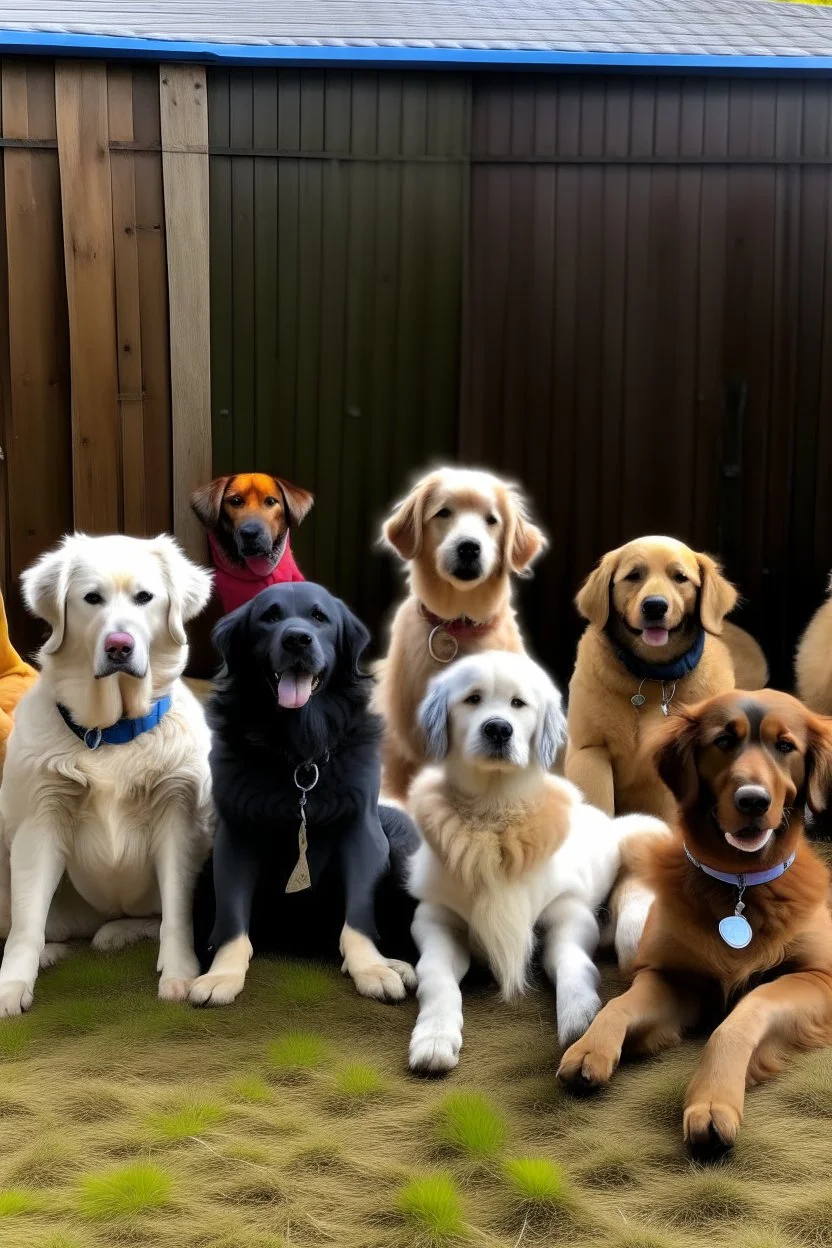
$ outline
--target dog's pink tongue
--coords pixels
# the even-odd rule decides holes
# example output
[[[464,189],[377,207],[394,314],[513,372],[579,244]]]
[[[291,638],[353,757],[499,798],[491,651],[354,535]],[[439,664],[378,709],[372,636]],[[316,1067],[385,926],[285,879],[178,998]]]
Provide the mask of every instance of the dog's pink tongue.
[[[273,560],[268,557],[248,557],[245,561],[247,567],[254,575],[264,577],[270,575],[274,566]]]
[[[307,703],[311,695],[312,687],[312,678],[310,674],[289,671],[285,671],[281,676],[278,687],[278,697],[279,705],[285,709],[300,709]]]
[[[645,628],[642,633],[642,637],[646,644],[652,646],[662,646],[667,643],[669,633],[666,628],[661,628],[653,627],[651,628]]]

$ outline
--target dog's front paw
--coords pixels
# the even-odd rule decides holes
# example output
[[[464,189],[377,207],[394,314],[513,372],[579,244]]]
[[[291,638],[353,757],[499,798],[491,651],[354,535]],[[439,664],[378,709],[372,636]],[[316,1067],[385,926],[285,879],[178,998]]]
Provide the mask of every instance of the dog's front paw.
[[[160,928],[160,919],[143,919],[127,918],[109,921],[101,926],[92,938],[91,945],[98,952],[112,953],[143,940],[158,940]]]
[[[158,995],[160,1000],[179,1002],[188,1000],[194,982],[193,978],[162,975],[159,982]]]
[[[417,1023],[412,1034],[409,1049],[409,1067],[415,1073],[441,1074],[452,1070],[459,1063],[459,1055],[462,1044],[462,1034],[458,1028],[449,1028],[433,1023]]]
[[[17,1016],[29,1009],[33,999],[33,990],[31,986],[23,981],[9,981],[0,985],[0,1018],[8,1018]]]
[[[569,1048],[563,1056],[557,1074],[558,1082],[568,1090],[579,1095],[590,1093],[608,1083],[618,1063],[618,1054],[611,1054],[596,1048],[584,1037]]]
[[[192,1004],[203,1006],[219,1006],[231,1004],[244,988],[245,974],[236,972],[209,972],[196,979],[190,986],[188,997]]]
[[[378,1000],[399,1001],[406,997],[408,990],[416,989],[416,973],[410,964],[394,959],[382,959],[377,963],[354,970],[345,963],[342,969],[351,976],[358,992],[363,996]]]
[[[39,966],[41,970],[48,969],[56,965],[68,957],[71,952],[71,948],[68,944],[53,942],[49,942],[44,945],[39,958]]]
[[[684,1112],[684,1140],[691,1154],[695,1159],[703,1161],[715,1160],[722,1156],[734,1146],[741,1122],[741,1113],[727,1102],[703,1101],[688,1105]]]
[[[565,1048],[580,1039],[585,1033],[601,1007],[601,999],[594,990],[580,994],[562,992],[559,987],[557,999],[557,1021],[558,1039],[561,1046]]]

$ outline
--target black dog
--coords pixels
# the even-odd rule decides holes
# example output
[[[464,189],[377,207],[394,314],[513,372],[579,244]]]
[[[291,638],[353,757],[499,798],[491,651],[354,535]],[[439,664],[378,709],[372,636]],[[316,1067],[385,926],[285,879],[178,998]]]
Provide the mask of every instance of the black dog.
[[[371,681],[358,664],[370,640],[366,628],[342,603],[317,584],[305,582],[273,585],[218,623],[212,637],[224,662],[207,713],[213,732],[211,765],[217,820],[213,857],[215,920],[208,946],[212,966],[192,985],[191,1000],[198,1004],[231,1003],[243,987],[252,950],[318,955],[334,951],[339,938],[344,967],[363,995],[399,1000],[416,981],[410,964],[382,957],[377,948],[377,907],[400,943],[406,936],[414,908],[401,882],[405,863],[418,841],[416,830],[400,809],[379,806],[381,721],[367,710]],[[197,942],[206,918],[198,897],[196,918]]]

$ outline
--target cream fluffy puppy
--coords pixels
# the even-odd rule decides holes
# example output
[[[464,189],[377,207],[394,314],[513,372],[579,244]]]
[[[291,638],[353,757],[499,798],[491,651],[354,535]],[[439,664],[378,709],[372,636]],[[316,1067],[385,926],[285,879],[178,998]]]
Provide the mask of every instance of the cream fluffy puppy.
[[[592,960],[600,935],[596,911],[608,897],[620,866],[622,841],[628,836],[665,829],[662,823],[643,815],[614,820],[583,802],[577,788],[549,773],[565,727],[560,694],[546,674],[525,655],[492,650],[463,659],[433,680],[419,714],[429,753],[441,764],[421,772],[412,786],[409,805],[424,840],[411,863],[410,890],[419,902],[412,929],[420,954],[417,970],[419,1013],[410,1044],[410,1065],[413,1070],[447,1071],[456,1065],[462,1041],[462,1000],[459,986],[474,952],[488,963],[506,999],[523,991],[539,931],[545,969],[556,986],[558,1037],[564,1046],[582,1034],[600,1007],[598,972]],[[628,930],[628,941],[641,935]]]

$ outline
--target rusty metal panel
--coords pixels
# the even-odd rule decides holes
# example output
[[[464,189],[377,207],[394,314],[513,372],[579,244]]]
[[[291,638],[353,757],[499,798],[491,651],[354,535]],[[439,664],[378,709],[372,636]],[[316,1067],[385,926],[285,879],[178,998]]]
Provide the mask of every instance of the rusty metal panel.
[[[832,193],[832,87],[827,83],[750,79],[482,76],[472,82],[471,233],[465,300],[460,454],[504,468],[527,485],[552,535],[552,548],[526,595],[534,648],[566,678],[580,627],[570,599],[597,556],[640,532],[671,532],[697,546],[719,551],[749,600],[743,619],[766,645],[778,681],[790,682],[792,649],[832,564],[832,527],[826,521],[832,463],[830,340],[832,333]]]
[[[371,548],[384,510],[412,473],[428,461],[453,455],[457,436],[462,265],[468,141],[468,83],[462,76],[379,73],[211,70],[208,78],[211,169],[212,363],[214,458],[216,472],[257,468],[279,472],[316,492],[318,504],[296,538],[302,569],[338,591],[374,625],[392,596],[391,566]]]

